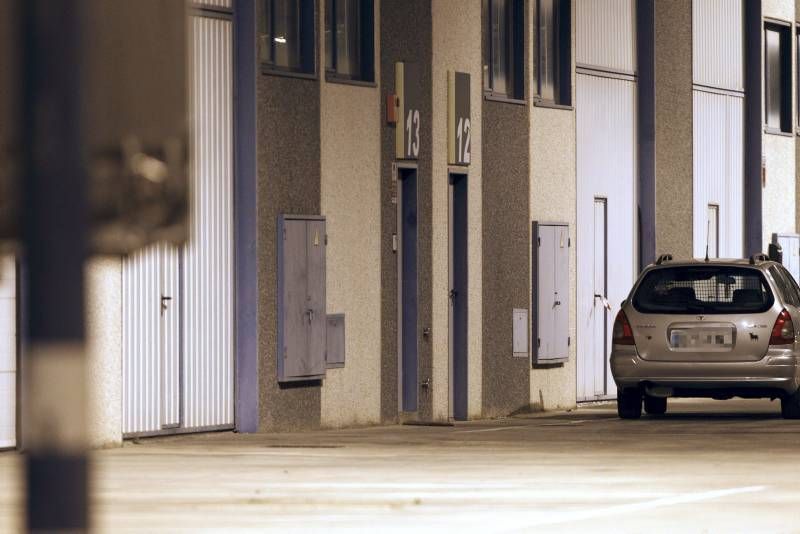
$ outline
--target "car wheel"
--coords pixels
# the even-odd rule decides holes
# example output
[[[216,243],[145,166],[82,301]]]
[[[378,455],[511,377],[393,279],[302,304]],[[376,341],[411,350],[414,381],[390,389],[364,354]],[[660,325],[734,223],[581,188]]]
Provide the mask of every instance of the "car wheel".
[[[788,419],[800,419],[800,391],[797,391],[793,394],[781,399],[781,410],[783,418]]]
[[[618,414],[621,419],[636,419],[640,418],[642,410],[642,395],[638,389],[623,389],[618,391],[617,401],[618,407]]]
[[[666,413],[667,409],[667,397],[657,397],[648,395],[644,395],[644,409],[647,414],[654,415],[662,415]]]

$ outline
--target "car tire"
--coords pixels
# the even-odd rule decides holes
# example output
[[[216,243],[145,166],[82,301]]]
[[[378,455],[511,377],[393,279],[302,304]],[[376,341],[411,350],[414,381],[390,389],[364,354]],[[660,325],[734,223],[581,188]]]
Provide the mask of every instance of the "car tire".
[[[644,395],[644,409],[647,414],[652,415],[664,415],[667,410],[667,397],[657,397],[648,395]]]
[[[800,419],[800,389],[793,394],[781,399],[781,412],[784,419]]]
[[[642,395],[638,389],[622,389],[618,391],[617,401],[619,417],[623,419],[637,419],[641,417],[642,409]]]

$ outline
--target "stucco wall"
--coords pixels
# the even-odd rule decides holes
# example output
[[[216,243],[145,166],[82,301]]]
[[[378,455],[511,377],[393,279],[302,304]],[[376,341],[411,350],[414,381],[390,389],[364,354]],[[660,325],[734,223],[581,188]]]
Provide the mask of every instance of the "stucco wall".
[[[763,219],[762,236],[765,253],[773,232],[794,232],[796,221],[795,189],[796,185],[795,162],[795,139],[794,134],[790,137],[768,134],[764,134],[763,141],[763,150],[766,166],[766,184],[762,191]]]
[[[417,164],[417,204],[418,334],[418,380],[421,385],[431,378],[431,388],[419,388],[418,412],[409,416],[423,421],[432,419],[432,391],[447,384],[432,383],[432,340],[422,335],[423,330],[432,326],[431,224],[432,144],[432,109],[431,90],[432,40],[431,2],[427,0],[383,1],[380,12],[381,32],[380,70],[381,74],[381,102],[390,94],[396,94],[395,79],[395,63],[400,61],[415,62],[419,64],[420,112],[420,149]],[[382,311],[381,316],[381,417],[383,421],[395,421],[399,420],[398,383],[398,275],[397,254],[392,249],[391,235],[397,232],[397,179],[395,165],[395,130],[403,125],[390,125],[381,120],[381,229],[382,233],[381,260]]]
[[[323,82],[321,88],[321,209],[327,220],[327,313],[345,313],[346,359],[345,367],[327,370],[321,393],[321,425],[331,427],[376,423],[380,421],[380,296],[380,135],[381,113],[380,92],[378,88]],[[379,57],[379,32],[376,30],[376,58]],[[375,1],[376,16],[381,7]],[[323,38],[321,57],[325,58]],[[320,12],[324,14],[324,0]]]
[[[794,0],[761,0],[762,4],[762,16],[783,20],[787,22],[793,22],[795,19],[795,4]]]
[[[432,0],[433,32],[433,63],[432,76],[433,98],[433,187],[432,239],[433,305],[433,384],[448,384],[450,364],[450,334],[448,293],[450,288],[449,257],[449,196],[447,150],[448,89],[447,85],[448,71],[471,73],[471,163],[468,169],[468,271],[469,285],[468,308],[468,417],[479,417],[481,412],[482,379],[481,374],[482,311],[481,246],[481,97],[481,42],[477,37],[481,32],[481,3],[477,1],[449,0]],[[449,415],[449,391],[447,387],[434,388],[433,411],[435,419],[446,419]]]
[[[279,385],[277,378],[277,219],[280,214],[320,214],[320,80],[261,73],[257,77],[257,161],[258,281],[259,293],[258,312],[259,431],[296,430],[320,427],[321,385],[318,381],[300,382],[289,385]],[[259,17],[264,3],[258,2]]]
[[[677,258],[692,258],[693,214],[693,171],[692,14],[691,0],[677,0],[672,2],[655,1],[655,106],[656,254],[671,253]]]
[[[482,97],[482,117],[481,128],[483,136],[482,171],[483,199],[482,207],[483,237],[483,330],[482,377],[483,417],[502,416],[520,410],[528,409],[530,402],[530,357],[513,357],[513,308],[530,309],[530,109],[529,98],[523,103],[491,100]],[[524,47],[530,51],[531,12],[525,12],[525,26]],[[530,60],[524,68],[524,95],[530,95]]]
[[[576,225],[576,126],[574,109],[552,109],[534,106],[531,110],[530,121],[530,206],[531,220],[568,222],[573,245],[570,250],[570,286],[569,335],[571,340],[568,363],[533,367],[530,372],[530,401],[532,409],[543,410],[574,407],[576,403],[576,296],[576,249],[575,245]],[[537,45],[534,37],[531,48],[532,70],[536,70]],[[573,24],[572,46],[573,64],[575,52],[575,33]],[[571,80],[574,103],[574,70]],[[532,317],[535,304],[531,296]],[[532,83],[532,96],[536,90]],[[573,22],[575,8],[573,2]]]
[[[762,244],[765,252],[774,232],[794,232],[796,228],[796,162],[795,135],[785,136],[764,133],[763,138],[763,156],[766,167],[766,181],[762,193]],[[790,22],[795,22],[795,2],[791,0],[762,0],[762,16]],[[793,72],[791,77],[793,90],[790,96],[793,108],[791,116],[793,125],[797,123],[795,105],[796,76]],[[796,70],[796,48],[793,44],[790,49],[793,56],[792,68]]]
[[[88,361],[87,376],[89,391],[89,412],[88,424],[89,442],[92,447],[103,447],[121,443],[122,405],[122,292],[121,258],[117,257],[95,257],[88,262],[85,270],[86,282],[86,332]]]

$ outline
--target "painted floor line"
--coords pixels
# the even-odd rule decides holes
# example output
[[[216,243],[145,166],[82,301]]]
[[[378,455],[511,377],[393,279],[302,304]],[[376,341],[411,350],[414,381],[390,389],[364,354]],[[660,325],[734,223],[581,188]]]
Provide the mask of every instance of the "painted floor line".
[[[514,426],[498,427],[486,428],[482,429],[460,430],[455,431],[455,433],[476,433],[491,432],[507,430],[520,428],[524,428],[528,425],[516,425]]]
[[[589,519],[593,519],[640,512],[670,506],[712,500],[740,494],[760,492],[765,490],[767,486],[748,486],[711,491],[681,494],[669,497],[665,497],[643,502],[620,505],[596,509],[563,513],[541,518],[528,523],[518,529],[513,529],[512,531],[526,530],[531,527],[574,522]]]

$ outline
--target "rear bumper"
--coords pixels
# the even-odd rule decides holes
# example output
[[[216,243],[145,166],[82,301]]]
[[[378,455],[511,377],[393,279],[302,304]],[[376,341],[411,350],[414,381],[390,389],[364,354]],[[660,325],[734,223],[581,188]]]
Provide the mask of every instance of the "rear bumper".
[[[754,362],[673,362],[644,360],[638,356],[634,348],[627,348],[612,351],[610,362],[612,374],[619,388],[633,388],[658,387],[672,389],[677,396],[701,396],[712,395],[716,392],[727,392],[732,394],[764,392],[763,396],[770,392],[793,394],[800,386],[798,375],[799,364],[797,358],[792,351],[781,349],[772,350],[761,360]]]

